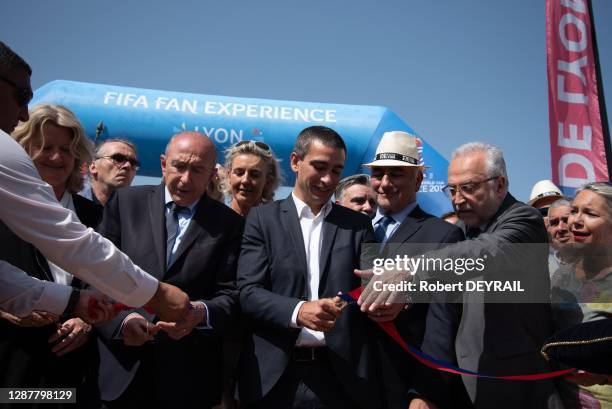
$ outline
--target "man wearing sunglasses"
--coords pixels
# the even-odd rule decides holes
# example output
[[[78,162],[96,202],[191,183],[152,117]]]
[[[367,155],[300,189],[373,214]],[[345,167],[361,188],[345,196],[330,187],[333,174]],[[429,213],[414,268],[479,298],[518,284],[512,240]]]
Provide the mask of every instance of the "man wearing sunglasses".
[[[91,187],[86,190],[82,195],[104,206],[112,194],[116,189],[121,187],[130,186],[139,168],[140,164],[136,156],[136,146],[130,141],[119,139],[108,139],[103,142],[96,148],[95,155],[95,159],[89,166],[90,181]]]
[[[28,104],[32,95],[30,80],[32,70],[27,63],[7,46],[0,41],[0,204],[0,219],[17,235],[36,246],[49,260],[122,303],[135,306],[147,304],[169,320],[179,320],[188,312],[189,300],[186,294],[174,286],[162,283],[132,263],[129,258],[115,248],[111,243],[76,220],[73,213],[59,204],[51,187],[41,179],[31,159],[19,144],[9,136],[19,122],[28,120]],[[47,311],[57,315],[76,305],[87,311],[87,300],[93,295],[71,294],[70,287],[38,280],[0,259],[0,308],[17,316],[29,316],[34,310]],[[113,312],[110,305],[104,305],[105,309],[99,311],[110,316]]]
[[[549,371],[548,364],[540,357],[539,350],[544,341],[552,332],[552,316],[548,300],[550,285],[547,264],[547,233],[541,216],[537,210],[516,200],[509,192],[505,161],[500,148],[484,143],[476,142],[463,145],[454,152],[448,170],[448,184],[445,189],[460,220],[458,226],[463,228],[469,239],[426,254],[428,258],[446,260],[486,258],[485,269],[468,271],[460,274],[438,268],[417,268],[411,272],[397,271],[373,277],[359,301],[363,310],[376,311],[377,307],[398,296],[387,291],[375,292],[375,287],[404,280],[452,283],[464,283],[471,279],[489,282],[493,280],[520,280],[525,288],[525,293],[464,291],[460,303],[432,303],[429,309],[423,346],[423,351],[435,357],[448,354],[440,350],[439,336],[454,328],[454,352],[459,367],[471,371],[492,375],[520,375]],[[548,379],[536,382],[522,381],[505,381],[463,376],[462,380],[473,408],[543,408],[562,407],[553,383]],[[452,390],[441,386],[427,390],[425,385],[419,390],[425,398],[413,400],[410,408],[460,407]],[[436,293],[440,300],[449,300],[444,293]]]

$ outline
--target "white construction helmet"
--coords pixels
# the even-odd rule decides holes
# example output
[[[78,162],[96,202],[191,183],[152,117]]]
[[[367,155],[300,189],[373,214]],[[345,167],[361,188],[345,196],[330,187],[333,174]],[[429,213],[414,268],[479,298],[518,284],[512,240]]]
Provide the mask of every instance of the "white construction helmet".
[[[550,180],[540,180],[533,186],[528,204],[534,207],[538,207],[535,205],[542,199],[552,197],[550,198],[559,199],[564,197],[560,189]]]

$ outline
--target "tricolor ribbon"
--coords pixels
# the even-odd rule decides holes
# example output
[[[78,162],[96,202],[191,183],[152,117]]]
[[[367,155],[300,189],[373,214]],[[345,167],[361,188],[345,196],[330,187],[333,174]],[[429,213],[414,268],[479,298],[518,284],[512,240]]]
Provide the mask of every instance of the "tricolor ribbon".
[[[540,380],[553,378],[567,375],[576,371],[574,368],[542,373],[523,375],[513,375],[499,376],[484,374],[464,369],[435,358],[425,353],[404,341],[399,333],[395,324],[392,320],[387,322],[377,322],[381,329],[395,341],[400,347],[406,351],[420,363],[430,368],[440,371],[454,374],[481,378],[511,380],[517,381],[534,380]],[[342,299],[351,303],[356,302],[363,291],[363,287],[359,287],[346,293],[338,294]]]

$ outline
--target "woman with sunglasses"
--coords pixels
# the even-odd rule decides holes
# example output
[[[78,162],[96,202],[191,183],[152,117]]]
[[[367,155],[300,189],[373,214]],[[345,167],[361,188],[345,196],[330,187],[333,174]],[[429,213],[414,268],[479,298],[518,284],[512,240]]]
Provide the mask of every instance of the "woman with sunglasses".
[[[240,141],[229,147],[225,153],[225,167],[227,174],[224,185],[225,191],[231,198],[231,208],[245,218],[251,208],[260,204],[272,201],[274,196],[274,192],[279,185],[281,180],[279,164],[269,146],[261,141]]]
[[[0,311],[0,359],[2,370],[0,374],[0,387],[81,387],[87,371],[93,369],[93,360],[96,355],[91,337],[92,326],[78,318],[69,316],[58,317],[36,312],[25,318],[19,318]],[[102,207],[75,194],[83,188],[83,165],[92,159],[92,144],[86,137],[81,125],[72,112],[62,106],[50,105],[39,105],[30,110],[28,122],[21,123],[12,134],[13,138],[22,145],[31,157],[42,179],[52,187],[58,201],[65,207],[74,211],[81,222],[89,227],[96,227],[102,215]],[[79,289],[84,287],[82,282],[46,259],[35,247],[17,237],[2,222],[0,230],[3,245],[0,249],[3,258],[33,276],[42,280],[53,281]],[[77,401],[86,406],[86,394],[81,393]]]
[[[558,331],[584,322],[612,318],[612,184],[605,182],[588,183],[577,190],[576,196],[572,203],[568,224],[573,238],[571,243],[564,245],[560,252],[569,263],[559,268],[552,276],[552,298],[555,323]],[[605,375],[581,373],[560,383],[560,391],[567,409],[578,408],[588,409],[595,408],[612,408],[612,378]]]

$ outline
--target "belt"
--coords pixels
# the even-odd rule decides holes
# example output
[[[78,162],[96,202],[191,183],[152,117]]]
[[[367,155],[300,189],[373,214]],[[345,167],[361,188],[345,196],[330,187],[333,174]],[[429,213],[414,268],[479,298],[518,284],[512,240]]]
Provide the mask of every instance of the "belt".
[[[292,354],[292,360],[298,362],[305,362],[327,360],[329,359],[329,355],[328,351],[326,347],[294,347]]]

